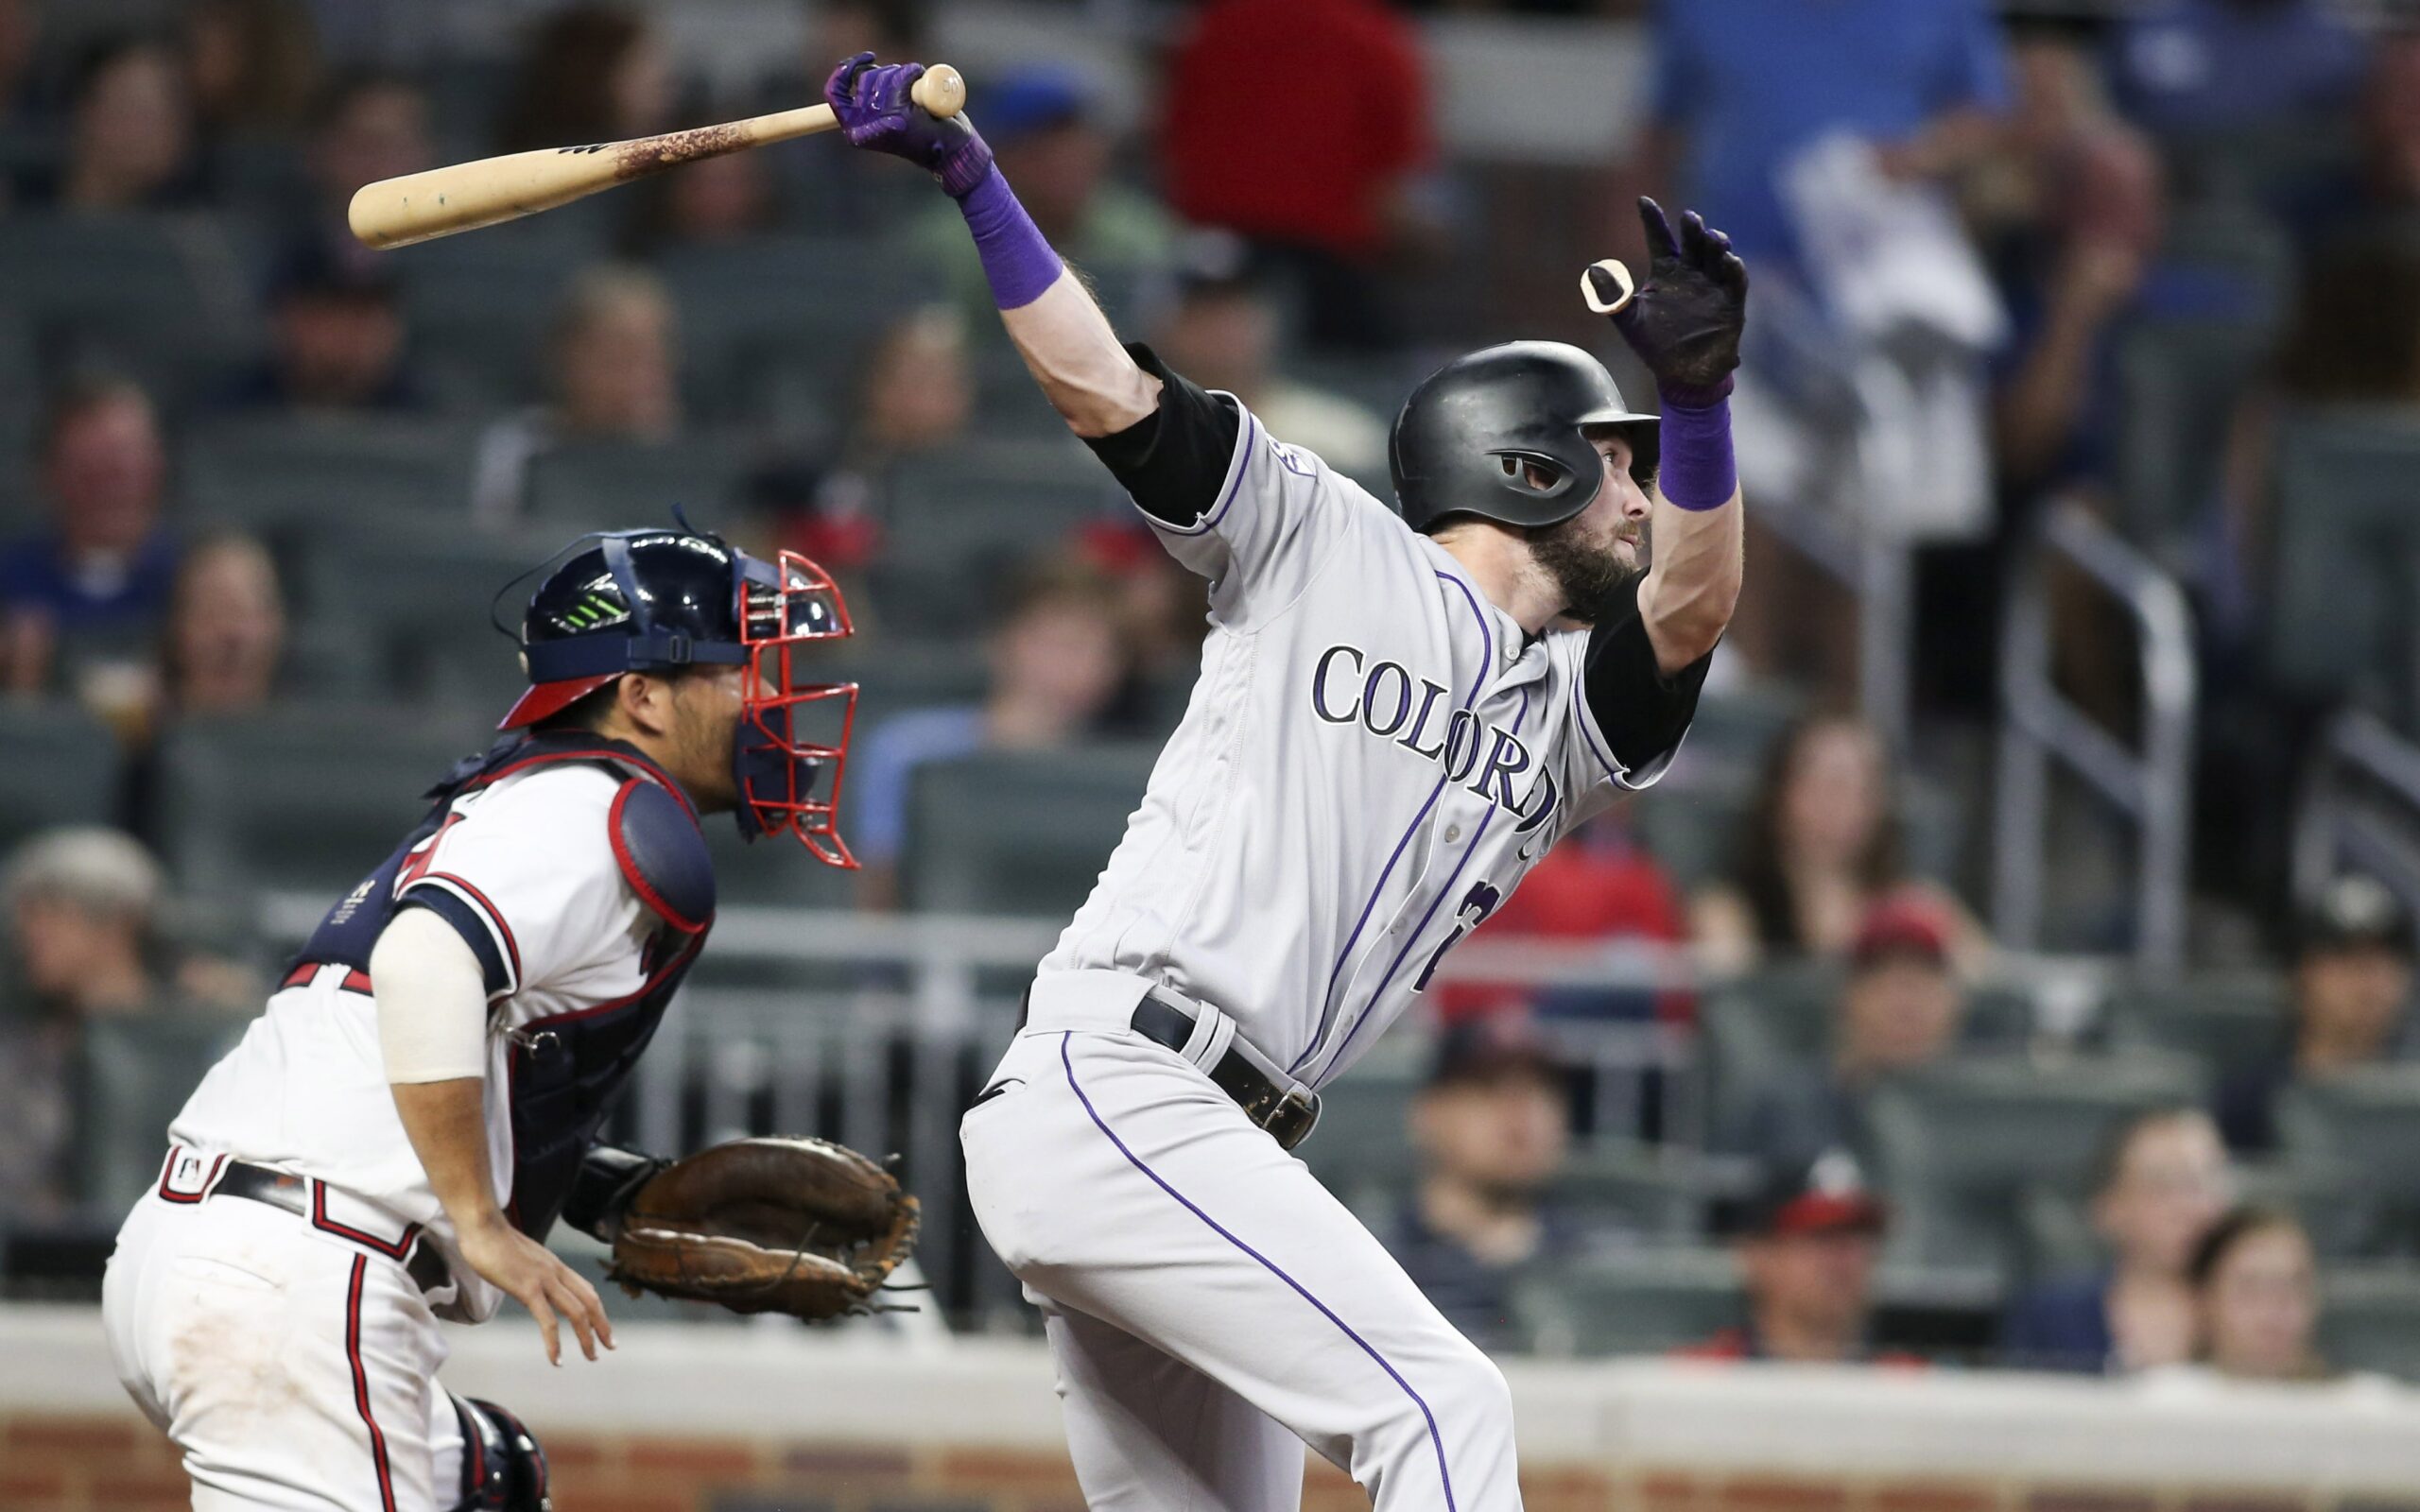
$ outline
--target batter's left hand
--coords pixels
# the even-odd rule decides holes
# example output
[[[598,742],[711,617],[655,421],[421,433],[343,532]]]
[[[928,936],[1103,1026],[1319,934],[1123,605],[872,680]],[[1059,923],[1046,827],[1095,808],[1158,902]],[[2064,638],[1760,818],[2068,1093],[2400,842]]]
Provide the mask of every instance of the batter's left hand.
[[[1639,208],[1651,259],[1649,279],[1610,318],[1651,372],[1667,401],[1701,408],[1729,395],[1738,363],[1748,282],[1745,268],[1723,233],[1709,229],[1695,212],[1685,213],[1677,238],[1659,203],[1642,196]],[[1587,275],[1600,302],[1611,305],[1619,296],[1619,287],[1611,274],[1596,266]]]
[[[877,65],[869,50],[842,61],[828,78],[823,93],[851,145],[902,158],[934,173],[953,198],[964,196],[993,170],[993,153],[964,114],[939,119],[916,104],[909,92],[925,71],[922,63]]]

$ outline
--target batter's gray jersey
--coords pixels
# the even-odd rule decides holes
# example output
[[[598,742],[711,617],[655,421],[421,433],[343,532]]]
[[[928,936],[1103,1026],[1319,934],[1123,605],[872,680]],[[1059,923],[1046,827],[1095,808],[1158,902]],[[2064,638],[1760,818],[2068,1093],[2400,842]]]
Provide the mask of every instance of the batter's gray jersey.
[[[1323,1085],[1363,1053],[1427,984],[1443,954],[1495,908],[1554,841],[1628,788],[1650,785],[1669,763],[1671,747],[1626,771],[1583,696],[1587,631],[1530,636],[1485,596],[1454,557],[1315,455],[1273,438],[1245,411],[1216,504],[1188,528],[1150,520],[1178,560],[1211,580],[1211,625],[1197,687],[1104,873],[1040,970],[1110,970],[1156,979],[1233,1016],[1242,1036],[1305,1083]]]

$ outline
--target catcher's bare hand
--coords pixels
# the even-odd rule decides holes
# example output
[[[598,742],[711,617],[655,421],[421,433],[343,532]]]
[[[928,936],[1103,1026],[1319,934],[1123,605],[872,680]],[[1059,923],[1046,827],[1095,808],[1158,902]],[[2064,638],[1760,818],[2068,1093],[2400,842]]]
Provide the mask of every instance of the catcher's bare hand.
[[[558,1313],[572,1325],[585,1358],[596,1361],[597,1342],[614,1348],[610,1323],[595,1287],[539,1243],[514,1228],[498,1215],[459,1235],[458,1244],[463,1259],[478,1275],[522,1303],[538,1322],[550,1364],[560,1365]]]

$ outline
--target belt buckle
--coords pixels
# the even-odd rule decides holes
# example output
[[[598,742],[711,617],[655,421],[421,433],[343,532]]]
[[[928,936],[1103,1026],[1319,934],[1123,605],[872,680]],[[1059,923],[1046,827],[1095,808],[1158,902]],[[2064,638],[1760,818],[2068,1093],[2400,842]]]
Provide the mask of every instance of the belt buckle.
[[[1285,1091],[1259,1124],[1264,1130],[1270,1133],[1283,1149],[1290,1151],[1306,1139],[1316,1126],[1321,1108],[1320,1096],[1297,1084]]]

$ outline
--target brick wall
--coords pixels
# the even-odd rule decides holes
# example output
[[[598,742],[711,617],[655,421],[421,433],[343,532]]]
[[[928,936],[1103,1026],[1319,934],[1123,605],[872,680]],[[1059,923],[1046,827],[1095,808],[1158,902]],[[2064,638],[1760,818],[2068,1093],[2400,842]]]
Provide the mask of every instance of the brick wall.
[[[557,1473],[556,1504],[563,1512],[1080,1512],[1081,1503],[1063,1453],[1008,1449],[872,1446],[827,1442],[552,1434],[547,1440]],[[1524,1476],[1526,1512],[2420,1512],[2420,1487],[2408,1497],[2230,1491],[2184,1486],[2142,1486],[1924,1478],[1835,1479],[1664,1468],[1612,1474],[1587,1467],[1538,1466]],[[164,1439],[126,1416],[20,1416],[0,1419],[0,1512],[175,1512],[189,1505],[186,1484]],[[1305,1482],[1305,1512],[1361,1512],[1368,1502],[1345,1476],[1315,1461]]]

